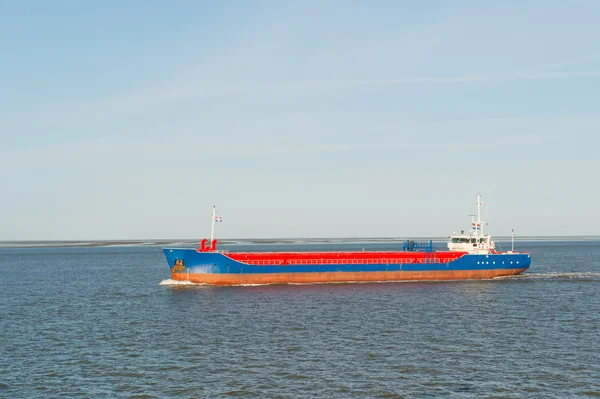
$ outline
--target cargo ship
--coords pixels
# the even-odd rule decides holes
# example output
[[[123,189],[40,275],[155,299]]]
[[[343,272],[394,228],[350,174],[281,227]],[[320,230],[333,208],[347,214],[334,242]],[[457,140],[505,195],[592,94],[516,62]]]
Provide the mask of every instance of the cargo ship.
[[[199,248],[163,248],[164,253],[171,270],[171,279],[179,281],[186,281],[199,284],[223,285],[290,284],[372,282],[423,280],[450,280],[483,279],[520,274],[529,268],[531,263],[530,252],[514,252],[514,229],[512,243],[512,250],[504,252],[498,251],[490,235],[483,232],[487,222],[481,221],[481,195],[477,194],[477,215],[471,215],[471,228],[450,236],[445,250],[435,249],[432,241],[422,241],[406,240],[399,251],[267,252],[231,252],[217,249],[217,241],[214,237],[215,222],[222,221],[213,207],[211,240],[203,239]]]

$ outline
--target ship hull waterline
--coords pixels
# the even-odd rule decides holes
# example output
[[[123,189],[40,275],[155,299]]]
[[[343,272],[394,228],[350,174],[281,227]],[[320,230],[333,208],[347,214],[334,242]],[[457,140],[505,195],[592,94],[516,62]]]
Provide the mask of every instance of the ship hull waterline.
[[[196,284],[202,284],[222,286],[242,285],[291,284],[345,283],[364,282],[387,282],[472,280],[491,279],[491,278],[517,275],[528,269],[522,268],[520,269],[467,270],[410,271],[351,272],[317,272],[283,273],[214,274],[200,273],[172,273],[172,279],[178,281],[184,281]]]

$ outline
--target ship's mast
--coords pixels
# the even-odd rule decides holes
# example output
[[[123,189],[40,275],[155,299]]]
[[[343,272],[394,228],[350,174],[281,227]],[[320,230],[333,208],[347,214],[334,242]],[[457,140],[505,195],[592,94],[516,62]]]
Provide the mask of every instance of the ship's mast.
[[[477,209],[477,217],[476,234],[478,239],[479,237],[479,229],[481,232],[481,237],[485,236],[484,235],[482,222],[481,224],[481,218],[480,209],[482,204],[480,200],[481,195],[478,192],[477,197],[477,205],[476,203]]]
[[[514,252],[514,237],[515,239],[514,229],[512,229],[512,245],[511,252],[515,253]]]
[[[215,222],[216,216],[216,206],[213,206],[212,217],[212,221],[211,236],[211,240],[210,242],[212,246],[212,244],[214,237]]]

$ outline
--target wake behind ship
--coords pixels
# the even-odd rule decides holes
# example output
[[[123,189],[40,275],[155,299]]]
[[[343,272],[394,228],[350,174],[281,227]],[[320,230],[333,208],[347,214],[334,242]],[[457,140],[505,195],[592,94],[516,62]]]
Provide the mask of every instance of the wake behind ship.
[[[477,219],[472,215],[471,230],[450,236],[447,250],[436,250],[431,242],[406,241],[401,251],[387,251],[285,252],[231,252],[217,250],[214,235],[214,223],[222,220],[213,208],[212,235],[209,246],[207,238],[202,240],[200,248],[163,248],[164,252],[171,270],[171,279],[201,284],[222,285],[326,283],[425,280],[445,280],[486,279],[519,274],[528,269],[531,263],[531,254],[512,251],[503,252],[497,251],[491,236],[483,231],[486,223],[481,221],[480,215],[481,201],[477,193]]]

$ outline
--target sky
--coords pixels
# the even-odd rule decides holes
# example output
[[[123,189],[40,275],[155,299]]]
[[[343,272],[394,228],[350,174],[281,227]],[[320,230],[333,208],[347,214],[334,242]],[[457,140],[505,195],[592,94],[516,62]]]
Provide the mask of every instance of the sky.
[[[481,195],[491,234],[531,236],[600,235],[600,178],[600,2],[595,0],[482,2],[478,1],[190,1],[109,0],[98,2],[32,0],[25,2],[0,1],[0,240],[62,240],[196,238],[210,236],[212,206],[216,205],[223,222],[217,226],[217,238],[446,236],[469,226],[478,191]]]

